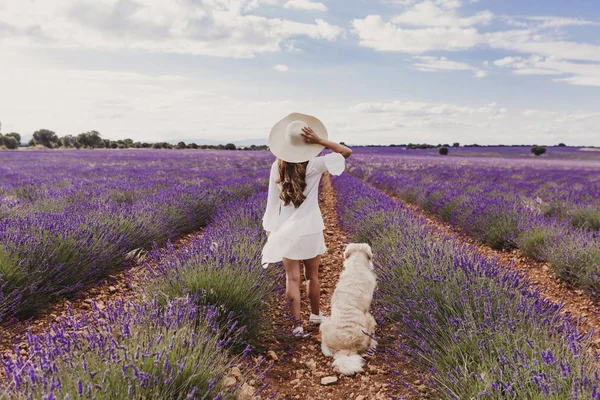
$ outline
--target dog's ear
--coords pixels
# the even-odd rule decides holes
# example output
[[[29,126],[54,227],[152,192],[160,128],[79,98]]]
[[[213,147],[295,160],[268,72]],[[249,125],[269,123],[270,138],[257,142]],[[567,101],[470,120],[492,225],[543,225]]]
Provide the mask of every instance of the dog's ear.
[[[362,244],[363,248],[363,250],[366,254],[369,261],[372,261],[373,255],[371,247],[367,244]]]
[[[359,250],[357,249],[358,245],[354,243],[351,243],[347,245],[344,252],[344,258],[347,259],[348,259],[351,254]]]

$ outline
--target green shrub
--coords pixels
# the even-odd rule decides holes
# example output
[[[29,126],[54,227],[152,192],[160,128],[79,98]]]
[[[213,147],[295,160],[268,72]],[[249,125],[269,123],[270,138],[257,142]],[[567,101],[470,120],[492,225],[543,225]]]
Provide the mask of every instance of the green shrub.
[[[600,209],[588,207],[589,208],[582,208],[576,209],[570,212],[570,221],[573,226],[579,228],[584,228],[596,231],[600,230]]]
[[[539,146],[536,145],[532,146],[530,151],[537,156],[539,156],[545,153],[546,152],[546,148],[542,146]]]
[[[448,155],[449,151],[447,147],[443,146],[444,147],[440,147],[438,151],[440,155]]]
[[[516,239],[517,248],[520,248],[524,255],[539,260],[544,260],[547,249],[548,240],[554,238],[554,231],[548,227],[541,226],[520,232]]]
[[[558,238],[547,245],[547,256],[548,262],[554,266],[560,278],[570,283],[579,288],[588,290],[596,296],[600,295],[600,249],[597,242],[590,241],[584,238],[577,240],[579,238],[573,237],[566,240],[563,238]]]

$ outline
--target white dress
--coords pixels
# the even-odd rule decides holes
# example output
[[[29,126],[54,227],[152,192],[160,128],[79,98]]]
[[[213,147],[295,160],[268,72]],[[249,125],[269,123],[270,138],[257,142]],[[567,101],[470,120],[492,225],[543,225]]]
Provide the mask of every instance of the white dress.
[[[262,251],[262,265],[266,268],[269,263],[281,262],[283,258],[295,260],[306,260],[326,252],[326,248],[323,235],[324,225],[318,201],[318,192],[321,176],[326,171],[333,175],[339,175],[345,170],[345,159],[340,153],[332,153],[309,160],[306,171],[306,187],[303,193],[306,197],[302,204],[296,209],[292,203],[286,206],[280,198],[281,186],[275,182],[278,177],[277,160],[272,165],[270,175],[267,205],[263,221],[263,228],[270,233],[268,240]]]

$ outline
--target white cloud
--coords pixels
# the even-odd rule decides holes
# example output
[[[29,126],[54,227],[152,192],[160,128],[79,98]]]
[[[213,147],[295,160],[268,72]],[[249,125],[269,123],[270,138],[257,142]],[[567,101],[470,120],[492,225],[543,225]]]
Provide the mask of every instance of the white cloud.
[[[483,24],[488,24],[493,18],[493,14],[488,11],[481,12],[469,17],[458,17],[456,10],[460,4],[456,3],[436,3],[430,0],[426,0],[416,4],[411,8],[400,14],[391,18],[391,22],[398,25],[403,25],[427,27],[465,27]]]
[[[494,64],[500,67],[511,68],[516,75],[541,75],[568,76],[561,78],[554,79],[574,85],[600,86],[600,64],[594,63],[577,63],[550,57],[532,56],[526,59],[519,57],[508,57],[495,61]]]
[[[404,1],[405,10],[386,21],[379,15],[370,15],[362,19],[356,19],[352,21],[354,32],[359,38],[359,45],[381,51],[390,51],[419,54],[437,51],[465,51],[480,48],[490,48],[516,52],[520,54],[495,61],[494,66],[514,68],[515,74],[524,75],[554,75],[563,76],[555,81],[576,85],[599,86],[600,45],[562,40],[560,35],[548,28],[558,29],[569,26],[600,25],[596,22],[580,19],[542,16],[520,17],[495,16],[487,10],[470,15],[461,15],[461,2],[452,0]],[[449,61],[442,57],[428,56],[414,65],[420,70],[430,72],[435,71],[472,69],[477,78],[487,77],[488,71],[475,68],[467,64]],[[480,32],[481,27],[487,25],[494,19],[522,27],[522,29],[497,30],[489,32]],[[533,62],[524,63],[522,55],[532,58],[539,57]]]
[[[533,17],[526,17],[525,19],[530,21],[539,22],[541,23],[537,26],[540,28],[554,28],[570,26],[600,25],[600,23],[592,21],[580,19],[572,18],[557,17],[543,16],[535,16]]]
[[[274,69],[280,72],[288,72],[290,69],[287,65],[279,64],[275,66],[274,65]]]
[[[522,60],[522,58],[520,57],[505,57],[505,58],[497,60],[496,60],[492,63],[497,66],[502,67],[508,66]]]
[[[492,13],[488,11],[481,12],[467,17],[460,16],[458,12],[461,2],[452,0],[426,0],[409,5],[402,13],[391,17],[388,22],[378,15],[370,15],[362,19],[356,19],[352,21],[352,25],[360,40],[360,45],[373,48],[380,51],[397,51],[418,54],[435,50],[455,51],[471,49],[479,44],[482,40],[475,26],[488,24],[494,17]]]
[[[285,8],[298,9],[302,10],[315,11],[320,11],[324,12],[328,10],[325,4],[318,2],[314,2],[310,0],[288,0],[284,5]]]
[[[378,15],[370,15],[363,19],[356,19],[351,22],[360,39],[360,46],[369,47],[379,51],[396,51],[417,54],[435,50],[458,51],[472,48],[480,42],[480,38],[476,29],[472,28],[452,27],[443,26],[418,29],[410,29],[402,28],[390,22],[386,22]]]
[[[600,45],[558,40],[542,35],[534,30],[510,30],[483,34],[486,45],[493,48],[514,51],[526,54],[531,54],[548,57],[553,57],[572,60],[600,62]]]
[[[99,0],[95,1],[61,0],[41,3],[35,0],[5,0],[0,7],[0,26],[4,26],[2,43],[6,45],[39,45],[63,48],[109,49],[129,49],[156,52],[199,54],[224,57],[249,58],[261,53],[278,52],[291,38],[305,36],[315,39],[335,40],[344,30],[319,18],[312,24],[277,18],[269,18],[245,13],[261,4],[274,4],[274,0],[239,0],[235,1],[215,0],[200,0],[193,2],[186,0],[174,0],[166,2],[151,0]]]
[[[470,70],[475,69],[468,64],[449,60],[445,57],[419,56],[414,56],[413,59],[417,61],[412,65],[419,70],[428,72],[446,70]]]
[[[476,68],[469,64],[462,62],[453,61],[449,60],[445,57],[421,56],[412,56],[415,61],[412,66],[421,71],[428,72],[451,71],[473,71],[475,77],[480,78],[486,77],[488,74],[486,71]]]
[[[351,106],[349,110],[352,112],[358,112],[370,114],[374,113],[393,114],[399,116],[421,117],[428,116],[462,117],[466,115],[485,114],[489,116],[501,114],[500,110],[496,103],[492,103],[478,107],[461,106],[461,105],[442,103],[434,103],[407,101],[394,101],[392,102],[369,102],[361,103]]]

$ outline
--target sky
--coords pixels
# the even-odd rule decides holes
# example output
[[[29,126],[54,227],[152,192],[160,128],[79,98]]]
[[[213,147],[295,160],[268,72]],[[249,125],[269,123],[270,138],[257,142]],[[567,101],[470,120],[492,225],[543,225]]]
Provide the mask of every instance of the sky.
[[[51,129],[60,136],[96,130],[109,139],[131,138],[137,141],[204,141],[265,143],[273,124],[291,112],[309,113],[324,121],[332,140],[353,144],[443,143],[600,145],[600,2],[594,0],[160,0],[0,0],[0,118],[3,133],[18,132],[27,139],[36,129]]]

